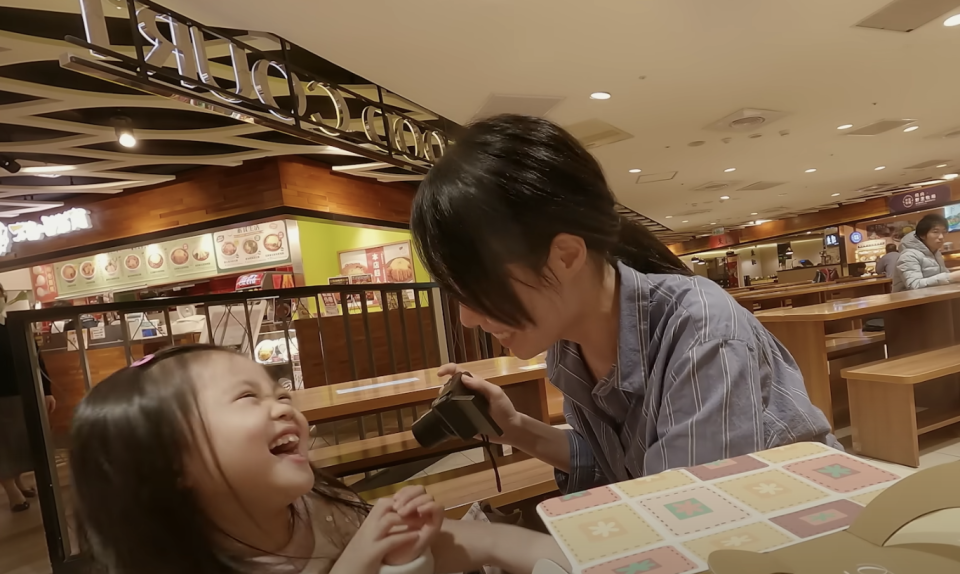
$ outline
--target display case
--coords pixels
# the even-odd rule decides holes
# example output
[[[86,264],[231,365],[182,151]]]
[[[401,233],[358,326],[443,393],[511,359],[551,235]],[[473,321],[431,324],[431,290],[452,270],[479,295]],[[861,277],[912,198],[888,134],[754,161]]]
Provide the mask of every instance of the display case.
[[[883,239],[874,239],[861,242],[857,245],[856,254],[856,262],[865,264],[865,273],[875,273],[876,260],[881,257],[886,253],[887,240]]]

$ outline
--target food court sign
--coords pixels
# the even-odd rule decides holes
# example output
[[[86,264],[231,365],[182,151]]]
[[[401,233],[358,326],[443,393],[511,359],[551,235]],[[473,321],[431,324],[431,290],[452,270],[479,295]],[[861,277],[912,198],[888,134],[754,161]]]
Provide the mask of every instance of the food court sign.
[[[41,216],[40,222],[30,221],[19,222],[7,225],[0,224],[0,256],[8,255],[11,251],[14,243],[42,240],[46,238],[68,234],[73,232],[93,228],[89,210],[79,208],[75,208],[64,212],[52,215]]]
[[[941,206],[948,204],[951,198],[951,190],[949,185],[940,185],[891,196],[888,199],[888,208],[891,213],[903,213],[923,210]]]
[[[128,1],[130,28],[140,32],[134,37],[136,57],[130,57],[117,52],[111,44],[102,0],[79,0],[87,41],[69,37],[67,41],[89,49],[93,59],[66,54],[60,58],[63,67],[223,114],[238,120],[265,126],[315,143],[326,144],[418,173],[425,173],[431,164],[443,154],[449,142],[445,132],[435,124],[446,124],[442,118],[431,124],[415,119],[394,106],[367,97],[296,66],[285,56],[294,46],[280,37],[270,36],[278,48],[269,52],[260,51],[227,31],[206,27],[147,0]],[[229,87],[224,87],[214,74],[208,54],[208,43],[226,44],[230,60]],[[308,95],[328,99],[327,112],[308,111]],[[287,108],[279,107],[277,96],[285,97],[290,104]],[[177,71],[164,67],[172,58]],[[374,86],[380,95],[384,91],[378,86]],[[161,33],[161,27],[168,29],[168,34]],[[318,107],[311,101],[310,109]]]

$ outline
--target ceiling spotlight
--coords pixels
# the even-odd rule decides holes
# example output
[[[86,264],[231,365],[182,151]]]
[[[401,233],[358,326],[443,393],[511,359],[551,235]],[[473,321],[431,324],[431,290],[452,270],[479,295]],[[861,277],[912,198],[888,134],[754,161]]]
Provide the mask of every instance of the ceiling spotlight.
[[[683,220],[682,223],[689,223],[689,220]]]
[[[805,173],[813,173],[817,171],[817,169],[813,168],[805,170]]]
[[[875,168],[875,171],[879,171],[884,169],[887,167],[885,166],[879,166]]]
[[[948,173],[950,174],[946,174],[942,175],[943,179],[951,180],[960,177],[960,174],[952,173]]]
[[[698,265],[705,265],[706,263],[706,261],[701,259],[701,260],[698,261]]]
[[[942,24],[947,27],[952,27],[960,25],[960,14],[954,15],[947,18]]]
[[[788,249],[785,253],[786,256],[791,256],[795,253],[791,250],[793,249]]]
[[[761,225],[761,224],[769,222],[771,220],[765,220],[759,219],[754,222],[756,226],[757,225]]]
[[[753,212],[749,215],[754,216],[758,215],[758,212]]]
[[[14,159],[6,156],[0,156],[0,168],[12,174],[18,173],[21,169],[21,165]]]
[[[667,219],[671,219],[674,217],[671,215],[669,215],[664,217]]]
[[[691,259],[691,262],[695,263],[700,261],[700,259],[696,256]]]
[[[914,125],[908,127],[903,130],[905,133],[908,133],[916,130],[920,128],[919,127],[918,125]]]
[[[853,127],[853,124],[844,124],[837,127],[837,130],[845,130]]]
[[[723,171],[726,173],[730,173],[736,171],[736,168],[728,168]]]
[[[832,194],[832,197],[836,197],[842,195],[839,193],[836,193]]]
[[[111,123],[115,129],[115,132],[118,143],[122,146],[128,148],[132,148],[136,146],[137,142],[132,125],[132,121],[130,118],[117,116],[117,117],[111,118]]]
[[[611,94],[606,92],[595,92],[590,95],[590,99],[599,100],[607,100],[611,98]]]
[[[715,225],[718,223],[716,222],[712,222],[708,225]]]
[[[942,168],[947,167],[947,164],[940,164],[935,167],[939,168]]]
[[[629,173],[635,174],[638,173],[639,173],[643,170],[636,168],[634,168],[629,170]]]
[[[730,198],[730,196],[727,196],[725,195],[720,197],[720,200],[729,200]]]

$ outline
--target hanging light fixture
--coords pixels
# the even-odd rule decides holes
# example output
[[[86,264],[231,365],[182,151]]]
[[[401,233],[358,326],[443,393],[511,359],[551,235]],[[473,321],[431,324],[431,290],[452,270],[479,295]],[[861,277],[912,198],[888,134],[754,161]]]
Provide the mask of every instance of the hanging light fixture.
[[[132,125],[132,121],[130,118],[117,116],[117,117],[112,118],[111,123],[113,124],[118,143],[122,146],[128,148],[134,148],[137,144],[137,140]]]

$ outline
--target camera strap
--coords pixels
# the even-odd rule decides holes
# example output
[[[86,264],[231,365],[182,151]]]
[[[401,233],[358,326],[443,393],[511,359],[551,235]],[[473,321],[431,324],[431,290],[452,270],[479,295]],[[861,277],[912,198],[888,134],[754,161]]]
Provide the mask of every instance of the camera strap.
[[[491,447],[491,444],[488,437],[484,435],[480,435],[481,442],[487,453],[490,459],[495,476],[497,489],[498,493],[502,493],[502,485],[499,473],[497,462]]]

